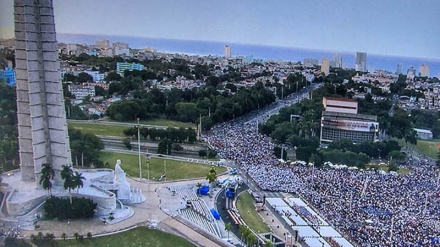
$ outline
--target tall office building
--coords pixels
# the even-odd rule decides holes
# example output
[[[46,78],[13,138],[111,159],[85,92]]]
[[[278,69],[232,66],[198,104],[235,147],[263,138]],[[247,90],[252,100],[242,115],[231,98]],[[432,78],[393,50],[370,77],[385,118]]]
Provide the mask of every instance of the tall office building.
[[[334,61],[333,61],[335,69],[336,68],[342,68],[343,66],[342,62],[343,64],[343,62],[341,54],[337,53],[334,57]]]
[[[396,74],[400,75],[398,74],[402,74],[403,66],[402,64],[397,64],[397,67]]]
[[[232,58],[232,50],[231,46],[227,45],[225,45],[224,50],[224,56],[227,58]]]
[[[97,40],[99,41],[95,41],[95,43],[96,47],[105,49],[110,47],[110,43],[109,40]]]
[[[41,171],[43,164],[49,163],[55,171],[55,184],[61,184],[60,172],[63,165],[72,165],[69,143],[62,85],[60,75],[60,65],[58,59],[56,35],[54,20],[53,5],[51,0],[14,0],[15,36],[16,47],[15,51],[16,69],[16,82],[18,130],[20,166],[23,181],[38,181],[38,175]]]
[[[419,76],[424,77],[429,77],[430,74],[429,65],[423,64],[421,66],[420,64],[419,71]]]
[[[356,52],[355,59],[355,69],[356,71],[367,72],[367,53],[361,52]]]
[[[112,44],[113,49],[117,48],[122,49],[129,49],[129,44],[127,43],[120,42],[116,42]]]
[[[329,73],[330,67],[330,63],[328,59],[326,58],[325,57],[322,61],[321,66],[321,72],[324,73],[324,74],[326,77]]]
[[[412,66],[408,68],[407,73],[407,79],[413,80],[415,78],[416,74],[416,69]]]

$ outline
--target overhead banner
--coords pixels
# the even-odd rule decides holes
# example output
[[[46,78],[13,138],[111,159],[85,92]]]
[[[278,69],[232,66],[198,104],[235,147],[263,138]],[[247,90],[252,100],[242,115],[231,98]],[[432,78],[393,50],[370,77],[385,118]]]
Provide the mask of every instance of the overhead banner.
[[[344,120],[338,119],[324,119],[323,122],[324,127],[337,129],[364,132],[374,132],[378,131],[379,126],[379,122],[361,121]]]

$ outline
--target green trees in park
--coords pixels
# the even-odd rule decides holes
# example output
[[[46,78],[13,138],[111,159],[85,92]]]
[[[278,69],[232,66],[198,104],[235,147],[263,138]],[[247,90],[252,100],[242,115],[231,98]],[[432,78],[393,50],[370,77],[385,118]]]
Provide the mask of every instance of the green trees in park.
[[[206,181],[207,179],[210,185],[211,185],[216,181],[217,177],[217,173],[215,169],[215,167],[212,167],[208,174],[207,173]]]
[[[174,128],[170,127],[166,129],[160,129],[152,128],[142,127],[139,131],[142,139],[155,141],[165,139],[169,139],[173,143],[185,143],[183,142],[194,143],[197,138],[197,134],[194,129],[190,128],[186,129],[181,127],[182,128]],[[123,134],[131,138],[137,139],[137,135],[138,131],[136,126],[123,130]]]
[[[394,114],[390,118],[390,127],[388,131],[388,134],[392,136],[400,139],[404,139],[406,142],[410,142],[411,143],[416,144],[416,138],[417,134],[416,133],[413,129],[413,125],[409,117],[409,113],[404,110],[400,108],[396,108],[395,110],[394,108]]]
[[[109,72],[105,78],[106,82],[120,81],[122,79],[121,75],[120,75],[114,71],[110,71],[112,72]]]
[[[51,191],[53,183],[50,181],[54,179],[55,173],[50,164],[46,163],[45,162],[42,166],[40,178],[39,183],[43,188],[43,189],[48,190],[48,193],[52,194]]]
[[[202,129],[209,130],[213,124],[233,119],[254,110],[265,106],[271,103],[275,100],[275,96],[272,91],[267,88],[261,83],[258,83],[250,89],[242,88],[233,94],[226,91],[221,91],[209,86],[204,88],[180,90],[176,89],[161,91],[157,89],[153,89],[147,92],[134,93],[135,99],[112,103],[107,111],[107,115],[111,118],[115,120],[121,121],[134,118],[132,116],[137,116],[141,119],[148,119],[164,117],[169,119],[187,122],[199,123],[202,116]],[[117,90],[124,90],[115,87],[123,87],[122,82],[121,85],[112,83],[110,84],[109,93],[116,93]]]
[[[246,243],[248,247],[249,246],[253,246],[257,241],[257,238],[253,232],[246,226],[244,225],[240,225],[238,231],[238,236],[241,240],[241,241]]]
[[[199,157],[202,157],[203,158],[207,156],[207,151],[203,149],[199,150],[198,153]]]
[[[53,196],[46,200],[43,206],[45,213],[45,217],[48,219],[53,219],[58,218],[59,220],[70,219],[90,218],[94,216],[97,205],[93,200],[84,198],[85,197],[79,198],[73,198],[71,202],[67,199],[60,198]]]
[[[1,81],[0,82],[0,146],[0,162],[2,162],[4,166],[4,169],[13,169],[17,165],[18,155],[17,125],[17,120],[16,116],[17,112],[16,107],[16,100],[15,87],[11,87]]]
[[[61,178],[64,180],[63,187],[69,191],[69,197],[71,205],[72,203],[71,189],[77,189],[77,193],[79,189],[83,187],[83,180],[85,180],[85,177],[81,176],[83,175],[77,171],[74,172],[71,166],[65,165],[62,166],[61,174]]]
[[[170,139],[164,138],[166,139],[162,139],[158,144],[158,148],[157,152],[160,154],[162,154],[171,155],[172,149],[172,141]]]
[[[81,72],[80,74],[79,72],[76,78],[76,83],[93,82],[93,77],[90,75],[84,72]]]
[[[89,133],[83,134],[80,130],[69,128],[69,135],[70,143],[72,158],[74,164],[88,167],[93,165],[95,167],[101,167],[103,166],[102,162],[98,159],[100,150],[102,150],[104,147],[102,140],[95,135]]]
[[[227,232],[228,236],[228,241],[229,239],[229,234],[232,229],[232,225],[231,222],[227,222],[229,223],[225,223],[225,228],[223,229]]]

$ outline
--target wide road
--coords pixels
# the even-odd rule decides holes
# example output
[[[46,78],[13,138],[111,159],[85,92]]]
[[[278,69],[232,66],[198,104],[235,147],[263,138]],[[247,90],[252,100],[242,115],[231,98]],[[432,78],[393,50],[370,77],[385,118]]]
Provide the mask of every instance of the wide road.
[[[88,124],[105,125],[117,126],[128,127],[135,127],[139,125],[137,123],[115,122],[100,120],[81,120],[67,119],[67,122],[70,123]],[[148,125],[140,123],[139,126],[143,127],[161,129],[167,129],[168,127],[169,126],[150,125]]]

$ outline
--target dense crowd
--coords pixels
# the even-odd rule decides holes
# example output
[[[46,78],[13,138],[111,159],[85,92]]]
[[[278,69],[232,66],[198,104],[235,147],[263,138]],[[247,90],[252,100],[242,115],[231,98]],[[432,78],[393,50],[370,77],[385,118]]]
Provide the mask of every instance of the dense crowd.
[[[316,168],[309,166],[293,166],[279,161],[273,154],[274,145],[265,136],[258,134],[256,121],[246,119],[218,125],[214,127],[212,133],[208,138],[209,143],[216,149],[220,157],[233,161],[242,171],[246,172],[262,190],[292,192],[300,196],[315,207],[324,218],[343,233],[347,237],[361,246],[440,246],[440,194],[439,175],[432,160],[424,159],[412,159],[407,161],[405,167],[412,171],[407,174],[386,174],[373,171],[366,171],[351,169]]]

